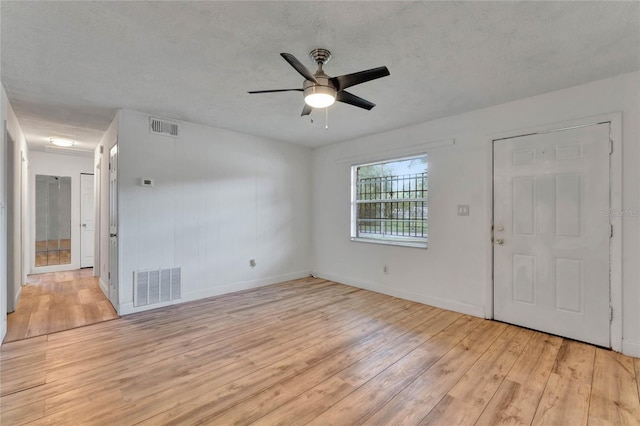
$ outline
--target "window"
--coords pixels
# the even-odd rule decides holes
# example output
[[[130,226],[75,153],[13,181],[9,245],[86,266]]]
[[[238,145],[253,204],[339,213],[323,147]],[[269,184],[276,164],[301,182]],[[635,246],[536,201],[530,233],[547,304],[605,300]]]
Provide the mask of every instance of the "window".
[[[428,210],[427,195],[428,191],[427,176],[427,154],[418,156],[353,166],[352,171],[352,215],[351,240],[427,248],[427,222]]]

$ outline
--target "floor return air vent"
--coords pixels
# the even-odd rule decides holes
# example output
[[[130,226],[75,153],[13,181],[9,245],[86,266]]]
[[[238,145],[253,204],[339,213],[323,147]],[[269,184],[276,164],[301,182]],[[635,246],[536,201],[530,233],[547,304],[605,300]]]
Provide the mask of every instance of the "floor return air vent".
[[[181,298],[181,267],[174,268],[142,271],[134,272],[134,307],[151,305],[175,300]]]

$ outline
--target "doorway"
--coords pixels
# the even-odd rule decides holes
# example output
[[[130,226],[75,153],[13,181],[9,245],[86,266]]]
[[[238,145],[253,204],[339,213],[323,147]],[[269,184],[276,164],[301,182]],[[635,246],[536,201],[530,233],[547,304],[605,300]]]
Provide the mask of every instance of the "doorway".
[[[611,225],[608,213],[610,207],[610,123],[599,124],[493,140],[493,287],[494,319],[610,348],[610,249]]]
[[[72,245],[71,209],[72,205],[72,186],[71,177],[44,175],[36,174],[35,179],[35,241],[34,266],[38,268],[50,266],[71,264]]]
[[[76,270],[29,275],[26,284],[23,289],[21,298],[14,311],[7,316],[7,332],[4,343],[57,332],[118,318],[115,310],[100,288],[97,277],[93,276],[91,269]]]
[[[48,160],[35,161],[36,169],[46,163],[46,172],[68,171],[70,176],[33,175],[34,198],[32,215],[33,219],[33,240],[35,273],[28,277],[15,311],[7,316],[7,334],[4,342],[13,341],[52,333],[117,318],[117,313],[108,298],[100,288],[99,278],[94,276],[94,271],[90,268],[78,269],[82,266],[92,266],[85,263],[91,261],[94,237],[82,231],[88,228],[93,231],[95,218],[92,168],[87,167],[86,161],[70,156],[60,167],[53,167]],[[71,249],[75,252],[72,262]]]

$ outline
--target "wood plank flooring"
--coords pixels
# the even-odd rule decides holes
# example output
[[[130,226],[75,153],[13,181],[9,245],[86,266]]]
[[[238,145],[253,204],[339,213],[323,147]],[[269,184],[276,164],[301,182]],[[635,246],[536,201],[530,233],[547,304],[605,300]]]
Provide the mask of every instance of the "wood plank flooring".
[[[36,336],[43,335],[118,318],[116,311],[100,289],[97,277],[93,277],[91,268],[79,270],[32,275],[28,277],[27,285],[23,286],[21,298],[15,311],[7,316],[7,334],[4,339],[4,343]]]
[[[411,425],[418,424],[461,425],[531,424],[584,425],[640,425],[639,360],[589,345],[493,321],[484,320],[314,278],[309,278],[145,312],[103,323],[5,344],[0,349],[0,424],[156,425],[160,424],[267,425]]]

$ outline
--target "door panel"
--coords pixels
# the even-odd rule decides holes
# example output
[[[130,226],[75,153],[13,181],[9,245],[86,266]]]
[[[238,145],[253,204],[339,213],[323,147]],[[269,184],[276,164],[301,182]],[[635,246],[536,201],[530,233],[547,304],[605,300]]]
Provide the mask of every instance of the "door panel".
[[[609,208],[609,125],[608,123],[573,129],[494,141],[494,317],[499,320],[603,346],[609,346],[609,254],[610,220],[606,213]]]
[[[110,151],[109,174],[109,230],[110,234],[109,265],[109,298],[116,309],[118,309],[118,207],[117,184],[118,147],[116,143]]]
[[[80,182],[81,186],[81,210],[80,214],[81,228],[81,268],[92,267],[94,263],[95,216],[94,203],[94,175],[90,174],[81,174],[81,178]]]

